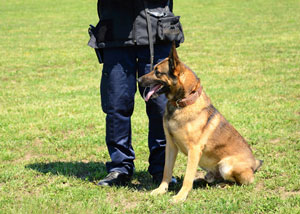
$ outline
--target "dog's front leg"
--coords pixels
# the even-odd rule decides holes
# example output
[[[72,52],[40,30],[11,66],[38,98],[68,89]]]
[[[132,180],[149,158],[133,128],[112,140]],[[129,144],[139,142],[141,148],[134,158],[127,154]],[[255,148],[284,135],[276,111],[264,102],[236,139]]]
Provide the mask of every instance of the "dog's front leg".
[[[181,189],[178,193],[178,194],[173,197],[172,202],[176,203],[181,201],[185,201],[189,192],[192,188],[193,187],[193,183],[196,173],[199,161],[200,161],[200,157],[202,153],[202,151],[201,146],[197,145],[197,146],[192,145],[188,152],[188,158],[187,167],[184,179],[182,188]]]
[[[167,192],[169,184],[172,178],[172,174],[175,163],[176,158],[178,153],[178,149],[174,143],[170,141],[170,138],[169,138],[166,133],[167,142],[166,144],[165,157],[165,161],[163,177],[162,181],[159,187],[151,192],[151,195],[154,195],[163,194]]]

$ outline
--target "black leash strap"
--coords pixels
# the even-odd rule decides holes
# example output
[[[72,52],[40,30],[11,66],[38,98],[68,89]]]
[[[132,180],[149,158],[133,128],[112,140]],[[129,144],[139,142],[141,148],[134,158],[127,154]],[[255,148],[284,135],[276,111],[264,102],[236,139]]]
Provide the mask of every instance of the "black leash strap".
[[[149,12],[147,1],[148,0],[144,0],[145,13],[146,17],[148,33],[149,44],[150,52],[150,73],[153,69],[154,57],[154,49],[152,33],[152,27],[150,17],[148,12]]]

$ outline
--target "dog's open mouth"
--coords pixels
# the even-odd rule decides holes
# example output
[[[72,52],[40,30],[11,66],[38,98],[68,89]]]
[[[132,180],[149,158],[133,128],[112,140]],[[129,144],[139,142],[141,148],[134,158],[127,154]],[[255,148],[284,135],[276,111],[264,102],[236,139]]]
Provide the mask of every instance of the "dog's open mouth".
[[[158,96],[157,92],[161,90],[163,87],[163,85],[161,84],[155,84],[153,85],[152,85],[148,87],[147,86],[144,90],[143,97],[146,102],[152,97],[153,98]],[[147,93],[146,91],[149,89],[149,90]]]

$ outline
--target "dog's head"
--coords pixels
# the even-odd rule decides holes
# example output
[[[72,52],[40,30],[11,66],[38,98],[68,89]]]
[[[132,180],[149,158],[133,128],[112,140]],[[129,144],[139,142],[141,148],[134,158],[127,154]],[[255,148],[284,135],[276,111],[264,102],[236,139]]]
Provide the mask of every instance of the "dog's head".
[[[169,100],[183,98],[189,89],[191,84],[185,84],[192,81],[196,78],[198,83],[198,79],[193,72],[180,61],[177,54],[176,47],[174,41],[172,47],[168,57],[159,63],[155,65],[153,70],[149,73],[143,76],[138,79],[140,86],[145,87],[144,96],[143,96],[146,102],[151,98],[154,98],[164,93]],[[188,70],[190,72],[185,72]]]
[[[145,101],[147,101],[151,98],[154,98],[164,93],[169,99],[168,95],[172,92],[172,88],[176,86],[178,83],[178,78],[177,76],[179,71],[176,70],[180,62],[176,51],[176,47],[174,43],[173,43],[169,56],[165,59],[159,63],[155,65],[153,70],[149,73],[143,76],[138,79],[140,86],[145,87],[144,96]],[[148,90],[147,94],[145,96],[145,92]]]

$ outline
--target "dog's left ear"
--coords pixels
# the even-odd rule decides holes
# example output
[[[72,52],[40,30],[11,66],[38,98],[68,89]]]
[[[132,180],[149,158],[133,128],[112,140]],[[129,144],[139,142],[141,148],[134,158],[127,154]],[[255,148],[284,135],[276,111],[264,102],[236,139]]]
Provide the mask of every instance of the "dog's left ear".
[[[176,45],[174,41],[173,41],[171,50],[169,56],[169,66],[172,72],[173,71],[174,71],[178,64],[179,64],[179,60],[176,49]]]

